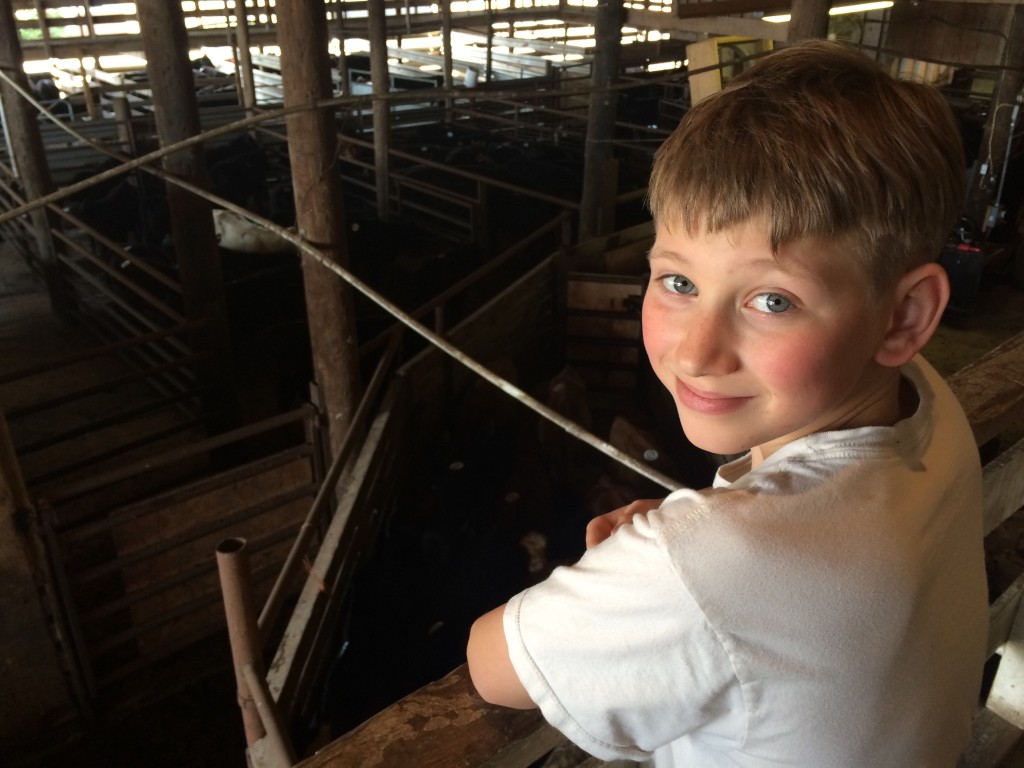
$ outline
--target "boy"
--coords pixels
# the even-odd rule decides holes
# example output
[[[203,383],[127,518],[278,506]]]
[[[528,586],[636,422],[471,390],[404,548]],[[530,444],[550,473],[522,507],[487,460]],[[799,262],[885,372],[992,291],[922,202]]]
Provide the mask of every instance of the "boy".
[[[841,44],[814,40],[773,53],[691,110],[656,155],[649,193],[656,233],[643,312],[644,343],[655,374],[672,395],[686,438],[706,451],[745,455],[720,469],[711,489],[675,491],[662,501],[641,501],[598,518],[588,526],[585,556],[475,622],[467,651],[472,680],[485,700],[515,707],[540,707],[545,717],[577,744],[602,759],[652,760],[656,766],[794,766],[825,768],[953,766],[966,743],[980,683],[987,622],[980,513],[980,467],[970,429],[956,400],[933,369],[917,355],[938,324],[950,291],[944,271],[934,262],[961,204],[963,169],[961,141],[948,109],[933,88],[893,80],[860,53]]]

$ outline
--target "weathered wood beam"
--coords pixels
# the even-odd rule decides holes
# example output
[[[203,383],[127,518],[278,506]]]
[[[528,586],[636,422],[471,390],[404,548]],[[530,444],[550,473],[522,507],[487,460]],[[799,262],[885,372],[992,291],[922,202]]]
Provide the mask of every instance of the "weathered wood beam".
[[[581,201],[578,238],[581,242],[610,232],[614,226],[614,202],[617,175],[611,148],[617,112],[618,94],[611,89],[618,77],[621,42],[621,32],[624,17],[622,0],[600,0],[595,27],[595,55],[591,64],[591,88],[584,151],[583,192]]]
[[[212,433],[219,433],[235,425],[236,407],[230,369],[226,306],[220,259],[209,202],[175,185],[168,184],[166,190],[171,229],[186,314],[189,319],[203,321],[202,327],[189,334],[189,343],[196,355],[196,374],[204,389],[202,400],[205,420]],[[154,119],[161,146],[169,146],[200,133],[201,129],[192,71],[189,63],[185,24],[180,4],[152,2],[138,3],[137,9],[154,104]],[[164,171],[208,189],[208,178],[202,145],[195,145],[166,156],[163,160]]]
[[[977,444],[983,445],[999,435],[1005,427],[1007,420],[1024,413],[1024,332],[1011,338],[951,376],[948,381],[964,408],[970,422]]]
[[[513,710],[486,704],[476,693],[470,680],[467,667],[462,665],[445,677],[420,689],[357,727],[342,739],[333,742],[309,758],[299,763],[297,768],[318,768],[330,766],[359,766],[363,768],[387,768],[393,766],[416,766],[420,768],[468,768],[472,766],[488,766],[492,768],[527,765],[547,753],[565,738],[544,721],[538,710]]]
[[[791,18],[787,38],[787,42],[797,42],[804,39],[821,38],[827,37],[829,22],[829,10],[832,0],[793,0],[791,7]]]
[[[681,2],[675,4],[673,15],[679,18],[692,18],[730,15],[731,14],[787,10],[791,4],[785,0],[709,0],[705,2]]]
[[[644,29],[655,29],[666,32],[699,32],[714,35],[734,35],[748,37],[755,39],[768,39],[783,42],[787,39],[788,23],[768,23],[756,18],[734,16],[697,18],[675,18],[670,14],[630,9],[627,12],[626,25]]]
[[[303,252],[301,259],[314,372],[320,394],[322,409],[326,417],[332,457],[336,454],[356,407],[361,386],[358,362],[358,343],[351,289],[346,282],[328,277],[314,258]],[[333,110],[310,109],[287,116],[288,146],[298,230],[304,239],[320,248],[327,258],[344,268],[349,264],[340,176],[335,172],[337,132]],[[278,8],[281,69],[285,107],[309,106],[332,95],[331,73],[327,50],[327,22],[322,0],[292,0]]]
[[[19,90],[29,94],[33,92],[24,70],[24,60],[19,38],[14,25],[14,10],[7,0],[0,0],[0,65],[7,79],[0,80],[0,120],[11,156],[10,161],[26,201],[38,199],[53,191],[54,187],[40,130],[40,122],[35,108],[25,100]],[[59,315],[67,317],[72,304],[58,267],[56,246],[51,233],[56,225],[54,217],[46,208],[38,208],[29,215],[36,244],[36,256],[46,279],[52,309]]]

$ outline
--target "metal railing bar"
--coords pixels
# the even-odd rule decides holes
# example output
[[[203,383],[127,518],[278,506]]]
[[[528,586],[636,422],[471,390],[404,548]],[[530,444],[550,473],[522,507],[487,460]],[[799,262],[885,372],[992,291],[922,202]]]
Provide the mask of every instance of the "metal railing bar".
[[[191,332],[204,326],[206,321],[187,321],[177,326],[150,332],[130,339],[126,339],[52,359],[8,373],[0,374],[0,384],[5,384],[32,376],[49,372],[78,363],[115,354],[127,348],[145,345],[153,341]]]
[[[83,460],[62,465],[49,471],[29,476],[32,485],[38,487],[65,475],[79,471],[99,462],[110,460],[120,455],[169,437],[179,433],[203,428],[203,421],[197,418],[191,420],[178,423],[165,429],[150,433],[141,438],[132,441],[119,443],[115,448],[93,454]]]
[[[55,607],[67,631],[69,643],[69,651],[76,663],[69,664],[73,679],[85,689],[83,703],[90,697],[94,697],[97,692],[97,683],[80,621],[78,616],[55,527],[55,521],[52,510],[42,499],[37,504],[39,525],[48,555],[48,568],[59,599]]]
[[[270,418],[258,423],[220,434],[193,444],[169,451],[160,456],[110,471],[57,490],[46,498],[51,503],[64,502],[113,483],[133,477],[142,470],[152,470],[178,462],[196,455],[204,454],[250,436],[302,420],[307,417],[313,407],[306,405]]]
[[[128,422],[140,417],[154,414],[172,407],[176,402],[194,397],[201,390],[197,389],[167,398],[163,401],[156,403],[124,410],[116,415],[94,420],[73,429],[30,443],[19,446],[18,453],[23,456],[41,451],[72,439],[81,437],[105,428]]]
[[[141,258],[129,252],[120,244],[112,240],[102,233],[94,229],[77,217],[57,206],[52,205],[47,207],[55,214],[69,222],[76,228],[104,246],[120,259],[129,262],[155,280],[179,294],[183,291],[180,281],[154,267]],[[112,275],[123,282],[128,282],[120,275],[116,274],[116,270],[108,268]],[[67,233],[60,231],[66,241],[70,239]],[[98,266],[106,268],[109,266],[97,261]]]
[[[212,357],[209,352],[184,360],[176,360],[102,381],[94,385],[73,391],[54,398],[19,407],[13,407],[5,412],[9,421],[32,415],[101,393],[108,392],[113,388],[142,381],[157,375],[181,368],[192,362],[201,362]]]
[[[118,306],[150,330],[156,330],[158,327],[153,319],[148,317],[129,303],[124,298],[113,292],[96,275],[62,253],[58,258],[69,270],[96,289],[97,293]],[[127,287],[131,286],[131,291],[141,298],[146,298],[150,306],[159,311],[170,321],[176,324],[182,324],[186,321],[185,317],[173,309],[164,304],[147,292],[128,282],[113,268],[96,261],[96,265],[101,267],[102,271]]]

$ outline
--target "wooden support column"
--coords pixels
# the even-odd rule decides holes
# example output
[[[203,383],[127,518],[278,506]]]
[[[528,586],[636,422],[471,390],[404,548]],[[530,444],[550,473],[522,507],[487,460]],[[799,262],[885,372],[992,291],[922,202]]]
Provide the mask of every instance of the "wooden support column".
[[[196,365],[197,376],[204,387],[203,410],[208,429],[216,433],[236,425],[236,411],[230,377],[231,369],[222,272],[209,202],[169,183],[166,190],[173,244],[182,288],[185,312],[188,319],[205,321],[204,326],[189,336],[190,347],[201,359]],[[188,41],[180,3],[169,3],[162,0],[142,0],[136,4],[154,103],[155,124],[161,145],[168,146],[200,133],[200,127],[193,75],[189,60]],[[208,186],[203,148],[197,145],[164,157],[163,166],[167,172],[204,188]]]
[[[453,62],[452,39],[451,35],[452,29],[451,0],[440,0],[441,4],[442,28],[441,26],[443,53],[443,87],[449,90],[453,88]],[[447,98],[446,103],[446,120],[452,120],[451,112],[454,105],[452,98]]]
[[[53,191],[54,187],[45,154],[36,110],[5,80],[0,80],[0,108],[16,175],[21,185],[22,193],[27,200],[34,200]],[[35,210],[30,214],[38,259],[46,280],[52,309],[57,315],[67,315],[70,310],[66,287],[59,275],[55,244],[50,232],[55,225],[54,217],[45,208]],[[24,61],[11,0],[0,0],[0,69],[23,90],[33,93],[24,71]]]
[[[235,0],[235,7],[237,24],[235,30],[238,61],[236,68],[236,78],[240,78],[242,105],[248,115],[252,115],[256,106],[256,95],[250,45],[246,0]]]
[[[336,454],[358,402],[360,392],[358,348],[350,286],[304,254],[302,264],[314,370],[328,424],[332,456]],[[335,155],[337,134],[332,110],[310,110],[290,115],[287,119],[288,142],[299,234],[344,267],[348,259],[340,178]],[[314,104],[318,100],[330,97],[332,89],[327,43],[327,22],[323,0],[290,0],[277,6],[278,28],[285,107]]]
[[[487,29],[485,69],[485,79],[487,83],[493,82],[493,49],[494,27],[493,17],[490,0],[488,0],[486,16],[487,20]]]
[[[830,0],[793,0],[791,7],[791,19],[788,24],[787,42],[796,42],[803,39],[812,38],[826,38],[828,33]]]
[[[347,33],[345,27],[344,13],[339,4],[336,4],[336,30],[339,43],[339,57],[337,66],[340,82],[340,87],[339,91],[341,96],[346,96],[351,95],[349,67],[346,55],[346,45]]]
[[[580,211],[579,240],[583,242],[611,231],[614,225],[614,199],[617,183],[611,142],[614,137],[618,92],[610,88],[618,78],[621,41],[621,29],[624,19],[623,0],[600,0],[595,23],[595,51],[591,66],[591,90],[584,155],[583,190]]]
[[[389,220],[389,174],[390,116],[389,102],[383,96],[388,95],[390,79],[388,70],[385,7],[385,0],[368,0],[368,33],[370,45],[370,63],[373,100],[373,125],[377,208],[378,218],[382,221]]]

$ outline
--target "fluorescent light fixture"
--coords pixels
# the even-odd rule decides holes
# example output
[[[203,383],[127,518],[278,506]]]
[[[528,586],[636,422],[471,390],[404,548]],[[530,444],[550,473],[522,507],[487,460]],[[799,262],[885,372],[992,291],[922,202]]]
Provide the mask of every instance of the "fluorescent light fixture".
[[[861,3],[850,5],[833,7],[829,11],[829,15],[838,15],[864,12],[892,7],[894,3],[890,0],[877,0],[879,1]],[[781,15],[766,16],[762,17],[762,21],[773,23],[789,22],[791,18],[791,14],[779,14]]]
[[[683,65],[683,61],[668,61],[666,62],[660,62],[647,65],[646,70],[649,72],[655,72],[679,69]]]

